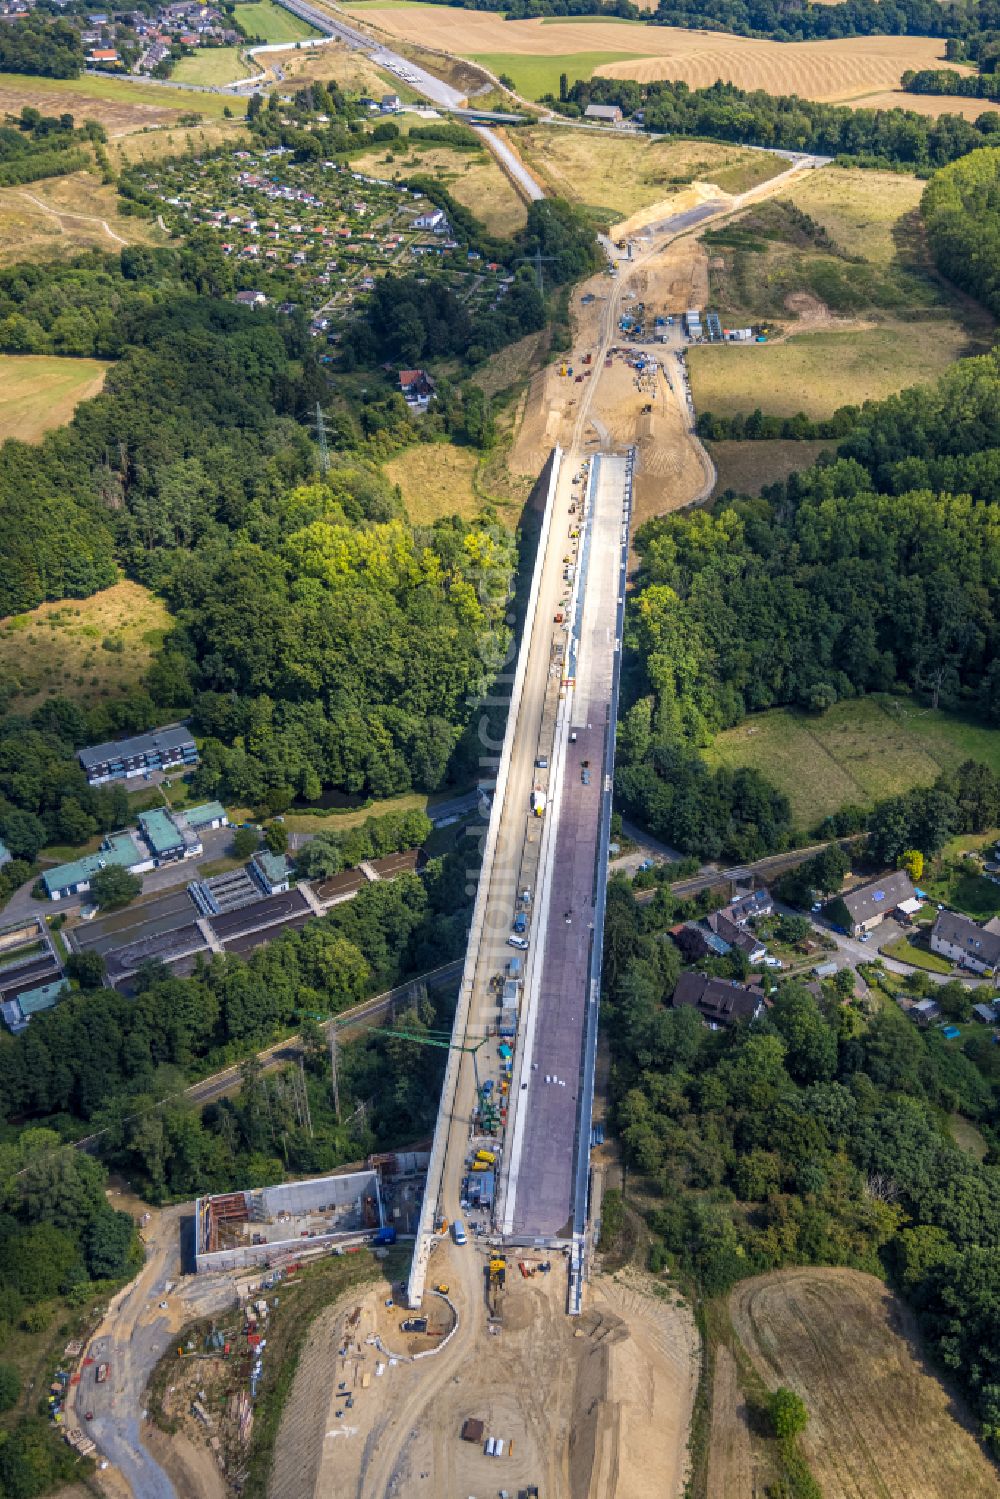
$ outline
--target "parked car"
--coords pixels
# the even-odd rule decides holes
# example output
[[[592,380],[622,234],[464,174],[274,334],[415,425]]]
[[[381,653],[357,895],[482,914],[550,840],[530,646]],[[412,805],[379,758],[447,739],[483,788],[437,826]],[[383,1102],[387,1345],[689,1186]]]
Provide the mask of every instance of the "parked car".
[[[510,935],[507,940],[507,944],[516,949],[522,951],[526,951],[529,946],[529,942],[523,937],[515,935]]]

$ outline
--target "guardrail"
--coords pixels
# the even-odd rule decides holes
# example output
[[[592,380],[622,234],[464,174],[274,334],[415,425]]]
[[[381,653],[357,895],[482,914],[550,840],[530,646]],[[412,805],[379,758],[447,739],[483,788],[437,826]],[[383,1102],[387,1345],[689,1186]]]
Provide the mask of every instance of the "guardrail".
[[[557,445],[553,450],[547,495],[525,614],[521,642],[513,682],[501,755],[483,855],[464,969],[452,1034],[454,1042],[460,1043],[466,1037],[498,839],[510,770],[511,758],[534,628],[538,600],[563,450]],[[438,1202],[442,1186],[451,1122],[451,1114],[463,1053],[452,1049],[448,1055],[416,1242],[407,1288],[407,1303],[412,1308],[418,1307],[422,1300]]]

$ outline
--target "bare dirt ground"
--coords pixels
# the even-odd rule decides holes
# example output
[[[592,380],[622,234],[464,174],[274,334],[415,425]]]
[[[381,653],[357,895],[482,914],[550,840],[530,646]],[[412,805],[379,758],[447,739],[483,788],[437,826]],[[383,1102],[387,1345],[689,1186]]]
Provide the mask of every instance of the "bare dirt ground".
[[[804,1399],[811,1416],[801,1444],[825,1499],[959,1499],[996,1499],[999,1478],[973,1437],[960,1407],[923,1361],[909,1311],[874,1277],[844,1269],[793,1269],[755,1278],[736,1287],[729,1301],[733,1327],[768,1387],[789,1386]],[[717,1386],[712,1429],[713,1461],[724,1476],[724,1488],[709,1488],[731,1499],[751,1499],[739,1401],[727,1393],[728,1367],[723,1361],[721,1391]]]
[[[737,1364],[730,1350],[721,1344],[716,1350],[712,1390],[711,1435],[708,1468],[707,1491],[709,1495],[730,1496],[735,1499],[755,1494],[754,1475],[755,1471],[754,1454],[748,1425],[746,1404],[740,1384]]]
[[[225,1499],[229,1491],[222,1475],[208,1448],[196,1444],[184,1433],[179,1431],[168,1435],[150,1423],[144,1423],[142,1431],[144,1446],[165,1471],[172,1483],[178,1499]]]
[[[550,1274],[523,1279],[511,1257],[501,1334],[488,1334],[482,1303],[466,1308],[465,1343],[424,1360],[392,1362],[371,1340],[378,1334],[390,1349],[384,1284],[326,1322],[310,1342],[286,1408],[270,1491],[272,1499],[306,1499],[307,1495],[470,1494],[537,1483],[550,1499],[668,1499],[683,1490],[687,1428],[697,1380],[697,1335],[689,1308],[648,1293],[645,1276],[598,1277],[579,1320],[565,1316],[565,1265],[557,1257]],[[485,1456],[481,1445],[461,1441],[461,1425],[469,1415],[484,1420],[487,1435],[503,1436],[506,1450],[500,1461]],[[317,1388],[333,1391],[327,1408]]]

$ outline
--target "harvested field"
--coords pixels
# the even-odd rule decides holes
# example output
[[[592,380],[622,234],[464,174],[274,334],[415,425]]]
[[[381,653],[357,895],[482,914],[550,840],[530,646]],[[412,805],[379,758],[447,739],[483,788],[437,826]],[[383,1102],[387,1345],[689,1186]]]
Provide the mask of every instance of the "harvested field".
[[[555,73],[567,71],[571,79],[597,74],[647,81],[658,78],[682,79],[694,87],[708,86],[720,78],[747,89],[761,89],[774,94],[796,93],[813,99],[862,105],[872,96],[896,89],[903,70],[935,67],[943,57],[943,42],[930,38],[877,36],[838,40],[785,43],[672,27],[652,27],[639,22],[581,19],[508,21],[493,13],[408,4],[400,7],[365,5],[365,17],[395,36],[484,61],[495,72],[497,62],[534,96],[551,88],[552,67],[544,66],[544,59],[559,59]],[[946,109],[949,100],[934,101]]]
[[[80,124],[87,118],[103,124],[111,138],[150,126],[176,123],[179,116],[198,114],[214,119],[223,117],[224,108],[234,102],[225,97],[208,94],[193,96],[185,91],[120,79],[82,76],[76,79],[66,80],[4,73],[0,78],[0,111],[19,114],[24,106],[36,107],[46,113],[72,112]]]
[[[995,1499],[998,1476],[966,1426],[956,1416],[956,1404],[923,1362],[910,1313],[877,1278],[845,1269],[793,1269],[758,1277],[736,1286],[729,1300],[734,1329],[768,1388],[790,1387],[804,1399],[811,1417],[800,1443],[825,1499],[869,1499],[876,1495],[907,1499]],[[752,1499],[744,1463],[728,1464],[726,1499]],[[729,1411],[713,1411],[713,1448],[728,1442],[730,1422],[739,1418],[737,1405]],[[729,1450],[739,1454],[739,1443],[730,1443]]]
[[[608,135],[540,126],[516,131],[516,146],[530,169],[554,193],[602,214],[609,221],[625,218],[662,201],[679,189],[696,181],[714,184],[724,193],[740,193],[786,169],[786,160],[736,146],[710,142]]]
[[[710,456],[716,467],[717,477],[714,494],[721,494],[730,489],[739,494],[756,495],[766,486],[787,478],[790,473],[810,467],[823,451],[832,451],[836,445],[833,441],[796,441],[792,440],[728,441],[707,443]]]
[[[910,386],[932,382],[957,359],[979,350],[971,347],[968,332],[956,321],[946,317],[922,322],[889,320],[877,326],[835,326],[831,330],[798,334],[783,341],[762,345],[713,345],[692,348],[687,357],[696,409],[725,415],[752,410],[756,405],[776,416],[794,416],[800,411],[816,419],[830,416],[839,406],[884,398]]]
[[[404,178],[420,173],[434,177],[462,204],[473,212],[490,232],[506,236],[526,223],[526,208],[494,157],[485,150],[460,150],[418,141],[408,146],[401,140],[392,143],[389,150],[372,151],[352,158],[351,165],[353,170],[381,177]]]
[[[154,224],[137,218],[119,217],[116,190],[86,171],[48,179],[21,186],[0,189],[0,264],[68,258],[90,249],[117,253],[124,243],[163,243],[163,235]]]
[[[959,116],[973,122],[982,112],[1000,110],[1000,102],[961,96],[940,96],[912,94],[896,89],[868,94],[856,100],[842,101],[856,107],[877,110],[901,108],[917,114],[936,118],[946,114]],[[819,3],[836,3],[836,0],[819,0]]]
[[[15,686],[13,707],[26,712],[53,696],[59,695],[92,703],[125,695],[139,684],[172,620],[163,603],[144,587],[125,580],[86,599],[42,604],[31,612],[0,621],[0,679]],[[123,651],[106,651],[101,648],[104,639],[123,643]]]
[[[957,715],[930,711],[903,698],[873,696],[839,703],[822,715],[812,716],[779,709],[756,715],[718,736],[704,755],[710,766],[755,767],[788,796],[797,825],[807,829],[848,803],[868,805],[920,785],[930,785],[943,770],[953,771],[967,759],[981,760],[1000,772],[1000,738],[996,732]]]
[[[109,364],[99,360],[23,355],[0,355],[0,441],[10,438],[31,442],[38,440],[44,432],[68,422],[79,403],[98,394],[104,383]]]
[[[428,525],[445,516],[457,515],[470,520],[482,510],[482,502],[475,494],[472,478],[479,458],[475,450],[447,443],[417,444],[406,450],[384,466],[385,475],[400,488],[409,518],[416,525]]]

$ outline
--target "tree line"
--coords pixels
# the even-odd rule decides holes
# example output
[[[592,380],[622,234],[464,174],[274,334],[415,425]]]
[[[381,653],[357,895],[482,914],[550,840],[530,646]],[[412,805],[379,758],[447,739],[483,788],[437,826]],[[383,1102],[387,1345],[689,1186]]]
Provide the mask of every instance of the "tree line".
[[[678,950],[663,937],[679,911],[674,898],[662,890],[648,907],[638,908],[626,881],[611,881],[605,929],[604,996],[613,1056],[614,1117],[629,1161],[655,1199],[645,1215],[653,1236],[651,1268],[679,1262],[706,1296],[723,1295],[739,1279],[788,1264],[845,1265],[889,1277],[916,1310],[929,1348],[938,1365],[963,1388],[978,1416],[981,1434],[994,1453],[1000,1453],[1000,1274],[991,1246],[1000,1232],[1000,1175],[997,1132],[1000,1065],[988,1034],[970,1034],[957,1049],[935,1032],[922,1033],[878,992],[858,1003],[825,984],[819,999],[798,981],[785,981],[761,1021],[711,1033],[692,1009],[670,1009],[668,1001],[679,970]],[[953,1144],[946,1121],[956,1111],[974,1122],[987,1139],[988,1153],[982,1162]]]
[[[928,117],[904,109],[870,110],[820,103],[795,96],[774,96],[761,91],[748,92],[720,81],[706,88],[692,90],[683,82],[656,81],[642,85],[632,80],[597,77],[571,85],[564,103],[550,96],[546,101],[566,114],[581,114],[590,103],[618,104],[627,115],[643,109],[645,128],[658,133],[691,135],[851,159],[852,164],[927,170],[946,164],[984,144],[984,138],[999,127],[996,111],[989,111],[971,123],[956,115]],[[838,9],[834,6],[811,7],[811,13],[823,17]]]
[[[0,28],[0,72],[17,73],[66,79],[79,77],[84,61],[79,27],[60,17],[53,18],[38,8]]]
[[[1000,147],[977,151],[937,173],[924,191],[921,207],[933,256],[943,274],[979,300],[996,315],[1000,315]]]

